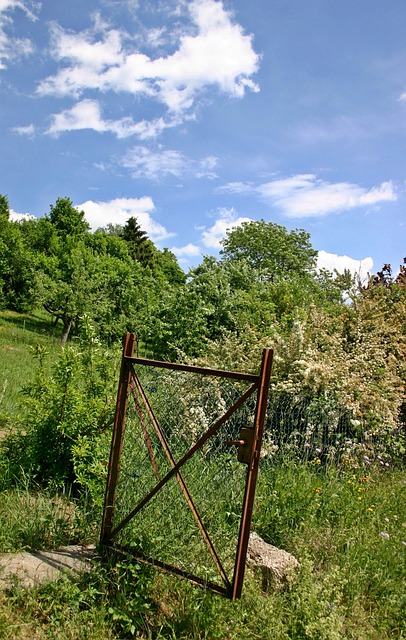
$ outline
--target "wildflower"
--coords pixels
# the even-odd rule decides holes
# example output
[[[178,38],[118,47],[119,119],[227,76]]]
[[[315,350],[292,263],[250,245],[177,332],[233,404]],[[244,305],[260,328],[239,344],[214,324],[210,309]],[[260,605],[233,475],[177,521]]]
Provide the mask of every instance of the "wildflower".
[[[386,517],[385,516],[385,520],[384,518],[385,522],[389,523],[390,521],[390,519]]]
[[[402,543],[405,547],[406,545],[406,541],[402,541]]]
[[[307,448],[309,448],[310,447],[310,443],[306,442],[304,446]]]
[[[381,537],[386,538],[384,539],[389,539],[390,535],[389,537],[389,533],[385,532],[380,532]]]

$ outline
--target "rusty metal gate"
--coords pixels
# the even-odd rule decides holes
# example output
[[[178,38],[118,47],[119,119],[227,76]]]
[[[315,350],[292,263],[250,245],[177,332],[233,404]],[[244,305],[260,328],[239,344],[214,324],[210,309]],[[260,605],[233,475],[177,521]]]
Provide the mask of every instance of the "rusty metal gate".
[[[241,597],[266,410],[273,355],[271,350],[264,349],[259,375],[247,374],[143,359],[134,357],[135,336],[127,333],[124,343],[100,539],[100,544],[130,554],[139,560],[233,599]]]

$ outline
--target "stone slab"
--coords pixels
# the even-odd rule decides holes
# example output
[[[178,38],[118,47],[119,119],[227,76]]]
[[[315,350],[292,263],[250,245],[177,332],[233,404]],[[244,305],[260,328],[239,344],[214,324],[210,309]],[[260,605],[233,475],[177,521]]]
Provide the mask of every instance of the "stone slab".
[[[5,554],[0,554],[0,589],[8,588],[17,581],[20,586],[31,587],[39,585],[46,581],[54,581],[61,577],[66,572],[78,575],[89,567],[95,552],[95,546],[86,546],[72,545],[52,551],[24,552]]]

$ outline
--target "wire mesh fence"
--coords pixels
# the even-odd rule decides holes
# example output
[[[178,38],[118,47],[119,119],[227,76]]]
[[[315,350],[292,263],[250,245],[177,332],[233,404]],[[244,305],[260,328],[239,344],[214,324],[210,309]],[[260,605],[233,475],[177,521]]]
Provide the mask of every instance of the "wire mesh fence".
[[[253,425],[256,403],[256,393],[241,406],[202,444],[182,467],[117,534],[116,541],[121,546],[134,549],[150,559],[156,558],[189,577],[199,577],[202,582],[215,582],[220,576],[227,586],[231,582],[243,504],[247,466],[238,462],[236,447],[227,443],[239,440],[241,428]],[[149,366],[137,366],[137,378],[132,380],[128,408],[115,507],[115,522],[125,517],[165,476],[218,421],[251,386],[248,382],[179,371],[165,370]]]
[[[295,393],[271,389],[269,396],[266,421],[261,456],[275,463],[293,458],[299,461],[314,461],[323,466],[334,464],[338,466],[346,465],[347,463],[368,462],[388,445],[388,435],[381,431],[368,428],[360,420],[355,418],[352,410],[334,398],[323,396],[316,396],[306,393]],[[399,437],[394,432],[393,438]]]

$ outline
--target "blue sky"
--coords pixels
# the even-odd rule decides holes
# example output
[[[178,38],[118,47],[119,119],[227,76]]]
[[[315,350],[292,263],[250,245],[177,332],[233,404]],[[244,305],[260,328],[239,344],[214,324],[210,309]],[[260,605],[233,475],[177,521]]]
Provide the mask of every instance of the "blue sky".
[[[158,246],[172,249],[185,269],[200,262],[203,254],[217,254],[226,230],[248,219],[271,221],[291,229],[304,228],[310,233],[322,266],[375,272],[388,261],[396,268],[406,254],[406,0],[179,0],[69,0],[0,0],[0,119],[2,146],[0,173],[0,193],[7,195],[15,218],[22,214],[45,215],[58,197],[68,196],[83,210],[93,229],[111,222],[123,224],[133,214]]]

